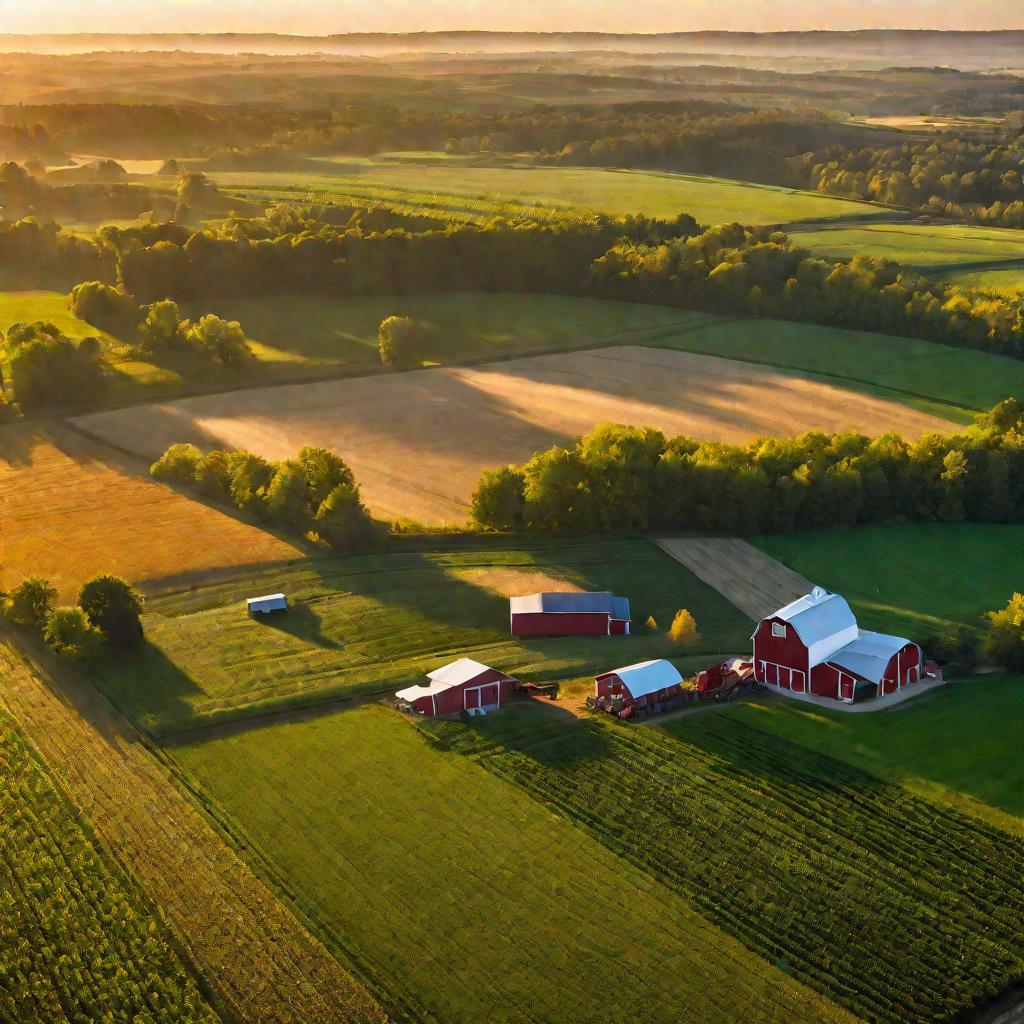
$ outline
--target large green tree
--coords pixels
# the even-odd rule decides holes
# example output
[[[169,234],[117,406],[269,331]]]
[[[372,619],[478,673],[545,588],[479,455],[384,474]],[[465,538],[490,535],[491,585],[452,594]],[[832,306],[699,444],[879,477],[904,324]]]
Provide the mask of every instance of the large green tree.
[[[126,581],[112,574],[104,573],[96,576],[84,584],[80,591],[78,603],[88,617],[90,623],[101,632],[112,648],[123,648],[135,646],[144,638],[141,616],[144,601],[142,595]]]
[[[32,576],[25,578],[12,589],[7,597],[5,608],[8,618],[17,625],[33,628],[40,627],[45,623],[53,608],[57,597],[57,591],[45,578]]]

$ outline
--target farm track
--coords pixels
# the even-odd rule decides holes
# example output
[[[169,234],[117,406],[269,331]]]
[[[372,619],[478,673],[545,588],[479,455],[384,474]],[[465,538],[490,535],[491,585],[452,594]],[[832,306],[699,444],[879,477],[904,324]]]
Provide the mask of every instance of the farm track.
[[[21,656],[6,637],[0,635],[0,677],[4,678],[3,701],[100,838],[157,904],[206,984],[214,990],[232,1020],[254,1024],[385,1022],[386,1014],[364,985],[345,969],[236,854],[181,791],[135,730],[96,691],[42,651],[36,664]]]
[[[742,540],[734,538],[667,538],[653,541],[665,552],[692,572],[756,622],[788,603],[810,592],[814,584],[765,553]]]

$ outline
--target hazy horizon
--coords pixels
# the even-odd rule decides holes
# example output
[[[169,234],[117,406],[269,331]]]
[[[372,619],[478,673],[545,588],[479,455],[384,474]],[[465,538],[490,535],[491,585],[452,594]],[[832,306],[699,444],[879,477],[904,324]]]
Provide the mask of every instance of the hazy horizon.
[[[263,0],[166,0],[161,5],[140,6],[132,0],[108,0],[99,11],[95,3],[81,0],[40,0],[30,5],[18,0],[0,0],[0,34],[140,33],[236,33],[265,32],[313,36],[355,32],[533,31],[550,32],[593,31],[623,33],[719,31],[762,32],[829,30],[844,31],[879,29],[971,31],[1024,29],[1024,15],[1011,16],[1006,0],[907,0],[898,6],[881,0],[833,0],[826,9],[809,10],[804,0],[737,0],[728,6],[709,0],[650,0],[640,8],[623,0],[558,0],[554,3],[537,0],[492,0],[467,4],[453,0],[378,0],[373,4],[357,0],[295,0],[286,6]]]

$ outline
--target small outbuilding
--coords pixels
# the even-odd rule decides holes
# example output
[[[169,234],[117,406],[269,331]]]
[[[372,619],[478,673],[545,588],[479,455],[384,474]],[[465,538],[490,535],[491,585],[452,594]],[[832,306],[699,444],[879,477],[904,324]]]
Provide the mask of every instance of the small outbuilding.
[[[287,597],[281,593],[268,595],[246,599],[247,610],[250,615],[257,614],[268,614],[275,611],[288,611]]]
[[[630,631],[630,608],[628,598],[617,596],[609,592],[582,593],[578,592],[550,592],[510,598],[511,633],[516,636],[581,636],[628,635]]]
[[[662,710],[662,706],[679,700],[682,695],[682,676],[671,662],[661,659],[642,662],[614,670],[595,677],[595,697],[614,701],[617,710],[624,710],[632,706],[649,707],[656,711]]]
[[[427,674],[427,683],[412,686],[397,692],[395,697],[414,711],[427,716],[447,715],[467,711],[473,714],[495,711],[508,699],[517,680],[513,677],[469,658],[462,658]]]

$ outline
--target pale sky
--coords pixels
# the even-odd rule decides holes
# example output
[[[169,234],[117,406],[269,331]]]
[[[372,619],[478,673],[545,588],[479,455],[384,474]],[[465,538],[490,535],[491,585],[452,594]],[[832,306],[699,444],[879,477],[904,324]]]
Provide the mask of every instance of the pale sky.
[[[798,29],[924,28],[937,29],[1024,29],[1024,5],[1017,0],[0,0],[0,32],[176,32],[263,31],[313,35],[358,31],[414,31],[464,29],[561,31],[577,29],[648,32],[723,29],[759,31]]]

